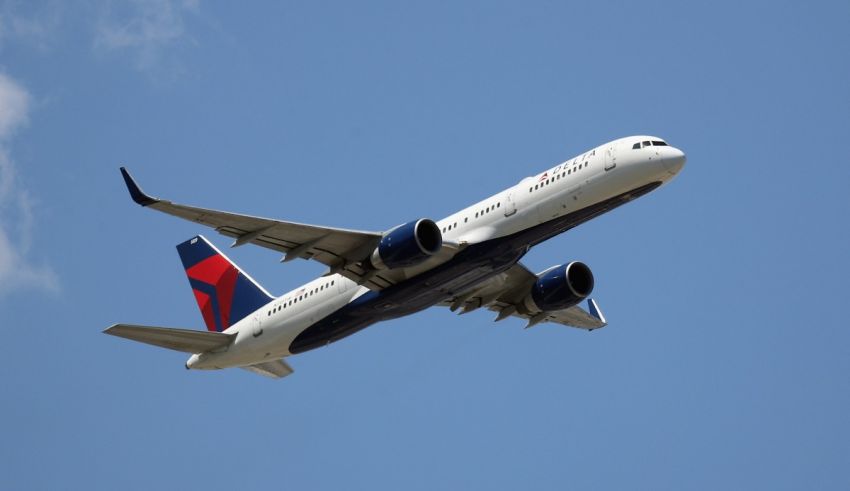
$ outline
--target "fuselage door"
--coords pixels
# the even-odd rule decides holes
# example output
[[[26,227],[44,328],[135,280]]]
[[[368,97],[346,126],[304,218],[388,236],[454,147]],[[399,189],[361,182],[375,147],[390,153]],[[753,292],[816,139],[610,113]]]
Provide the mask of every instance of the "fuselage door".
[[[252,325],[252,334],[254,338],[259,337],[263,333],[262,324],[262,316],[259,311],[254,313]]]
[[[507,195],[505,204],[504,215],[506,218],[516,213],[516,204],[513,198],[513,192],[509,192]]]
[[[609,145],[605,153],[605,163],[604,170],[608,171],[616,167],[616,145],[611,144],[613,145]]]

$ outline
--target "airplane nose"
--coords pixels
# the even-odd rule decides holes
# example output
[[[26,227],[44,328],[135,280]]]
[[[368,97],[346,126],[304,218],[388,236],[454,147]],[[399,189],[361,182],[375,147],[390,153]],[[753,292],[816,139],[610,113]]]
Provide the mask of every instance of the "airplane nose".
[[[663,164],[667,171],[674,175],[678,173],[683,168],[686,161],[686,155],[680,150],[670,146],[663,159]]]

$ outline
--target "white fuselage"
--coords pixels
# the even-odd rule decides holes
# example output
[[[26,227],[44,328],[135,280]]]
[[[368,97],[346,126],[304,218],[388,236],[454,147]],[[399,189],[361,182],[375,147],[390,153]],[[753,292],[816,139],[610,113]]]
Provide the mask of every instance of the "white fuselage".
[[[653,182],[666,183],[678,173],[686,161],[683,152],[671,146],[642,146],[641,142],[660,142],[660,138],[648,136],[633,136],[606,143],[531,177],[527,177],[514,186],[491,196],[437,222],[442,232],[444,241],[462,246],[478,243],[510,235],[601,202]],[[289,346],[300,333],[315,323],[343,307],[370,290],[338,274],[318,278],[279,297],[224,331],[237,335],[233,343],[222,351],[193,355],[187,363],[187,368],[206,369],[251,365],[290,355]],[[432,260],[413,268],[412,276],[439,265]]]

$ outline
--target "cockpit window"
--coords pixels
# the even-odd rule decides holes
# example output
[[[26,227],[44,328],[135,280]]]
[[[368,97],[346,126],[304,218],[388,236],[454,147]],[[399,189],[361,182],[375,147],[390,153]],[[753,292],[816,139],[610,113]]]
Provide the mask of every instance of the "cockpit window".
[[[651,146],[651,142],[649,141],[644,141],[643,143],[642,141],[642,146],[645,147]]]
[[[669,145],[665,142],[661,141],[652,141],[652,144],[655,146],[667,146]]]
[[[641,146],[640,142],[638,142],[633,145],[632,149],[640,149],[641,147]]]

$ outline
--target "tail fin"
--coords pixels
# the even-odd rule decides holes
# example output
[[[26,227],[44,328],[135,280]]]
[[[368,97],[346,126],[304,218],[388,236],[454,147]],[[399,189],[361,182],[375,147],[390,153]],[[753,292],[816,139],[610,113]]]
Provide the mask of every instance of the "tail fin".
[[[271,295],[233,263],[204,237],[200,235],[178,245],[177,249],[208,330],[221,332],[274,299]]]

